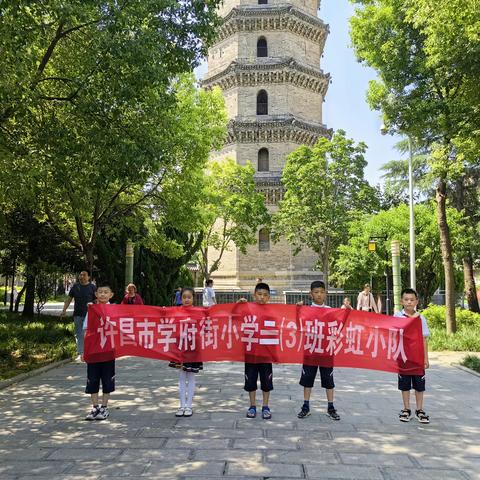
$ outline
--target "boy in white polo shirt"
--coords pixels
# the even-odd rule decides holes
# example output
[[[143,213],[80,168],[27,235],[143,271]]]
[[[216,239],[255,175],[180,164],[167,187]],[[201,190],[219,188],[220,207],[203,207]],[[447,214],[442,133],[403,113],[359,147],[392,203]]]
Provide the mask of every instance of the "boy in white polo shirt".
[[[409,422],[412,416],[410,406],[410,391],[412,387],[415,391],[416,407],[415,416],[420,423],[429,423],[429,417],[423,409],[423,405],[425,386],[425,370],[422,375],[398,375],[398,389],[402,392],[403,408],[399,415],[399,420],[403,422]],[[401,304],[403,307],[402,311],[394,313],[394,317],[404,317],[417,318],[421,321],[424,344],[424,369],[429,368],[428,349],[428,338],[430,334],[425,317],[419,314],[416,310],[418,303],[418,294],[413,288],[406,288],[401,293]]]
[[[316,375],[319,370],[321,379],[321,386],[326,389],[326,393],[328,405],[327,410],[327,415],[334,420],[340,420],[340,417],[335,408],[333,403],[334,397],[334,390],[335,386],[333,376],[333,367],[325,367],[314,365],[309,365],[303,364],[301,378],[299,383],[304,387],[304,402],[299,413],[297,415],[298,418],[304,418],[310,415],[310,398]],[[312,307],[325,308],[332,308],[325,304],[325,301],[327,293],[324,281],[315,281],[311,283],[310,291],[310,295],[312,299]]]

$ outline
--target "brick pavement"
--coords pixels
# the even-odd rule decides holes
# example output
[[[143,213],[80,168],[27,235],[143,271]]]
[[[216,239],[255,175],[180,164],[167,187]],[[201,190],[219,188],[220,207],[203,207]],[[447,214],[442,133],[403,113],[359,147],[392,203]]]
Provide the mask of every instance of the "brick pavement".
[[[104,422],[87,422],[82,419],[88,410],[88,397],[82,394],[85,380],[85,365],[71,363],[0,391],[0,479],[5,480],[33,479],[40,480],[108,480],[126,476],[130,479],[251,479],[366,479],[371,480],[480,479],[480,378],[450,365],[443,355],[437,362],[433,353],[432,367],[428,373],[426,407],[433,423],[424,426],[413,420],[407,424],[400,423],[396,417],[402,403],[394,375],[381,372],[336,368],[336,406],[343,419],[337,423],[326,417],[324,391],[315,387],[312,399],[312,415],[302,420],[295,418],[303,399],[298,382],[299,366],[289,365],[274,366],[274,391],[271,398],[273,420],[244,418],[249,396],[242,390],[243,380],[242,365],[230,363],[207,364],[204,372],[198,375],[193,418],[176,418],[178,372],[167,367],[166,363],[136,358],[120,359],[117,364],[117,391],[112,395],[110,419]]]

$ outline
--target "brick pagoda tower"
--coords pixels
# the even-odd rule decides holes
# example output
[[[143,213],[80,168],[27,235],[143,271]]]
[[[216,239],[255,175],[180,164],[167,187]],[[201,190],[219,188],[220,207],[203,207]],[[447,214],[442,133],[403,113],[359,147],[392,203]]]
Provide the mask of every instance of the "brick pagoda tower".
[[[223,21],[214,46],[209,50],[207,74],[202,84],[206,89],[218,85],[223,91],[229,118],[228,136],[224,149],[211,155],[216,159],[231,157],[239,164],[245,164],[249,159],[256,168],[256,188],[265,194],[267,207],[274,211],[283,194],[281,174],[287,155],[302,144],[314,145],[320,136],[330,136],[331,132],[322,124],[322,106],[331,78],[320,69],[320,61],[329,29],[317,16],[320,0],[294,0],[290,1],[268,0],[225,0],[220,10]],[[216,288],[251,288],[258,276],[276,289],[307,288],[312,280],[322,278],[321,273],[314,270],[316,255],[306,250],[295,256],[286,240],[273,244],[267,230],[259,230],[257,243],[244,255],[233,246],[223,257],[220,269],[212,275]]]

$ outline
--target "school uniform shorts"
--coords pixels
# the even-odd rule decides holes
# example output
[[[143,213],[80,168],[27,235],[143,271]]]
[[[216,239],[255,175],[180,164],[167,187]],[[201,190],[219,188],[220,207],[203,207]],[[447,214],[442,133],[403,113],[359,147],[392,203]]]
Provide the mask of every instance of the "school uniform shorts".
[[[104,362],[87,363],[87,383],[85,393],[90,394],[94,394],[99,392],[100,382],[102,383],[102,392],[105,394],[113,392],[115,389],[115,360],[112,360]]]
[[[273,390],[273,369],[271,363],[261,363],[257,364],[251,363],[245,363],[245,383],[244,390],[248,392],[255,391],[257,390],[257,385],[258,377],[260,377],[260,383],[262,391],[267,392]]]
[[[401,391],[409,391],[413,388],[416,392],[425,392],[425,371],[422,375],[398,375],[398,389]]]
[[[299,384],[304,387],[311,388],[314,386],[315,379],[317,374],[317,370],[321,371],[320,372],[321,384],[322,388],[329,389],[335,388],[334,380],[333,375],[333,367],[326,367],[307,365],[302,365],[302,372]]]

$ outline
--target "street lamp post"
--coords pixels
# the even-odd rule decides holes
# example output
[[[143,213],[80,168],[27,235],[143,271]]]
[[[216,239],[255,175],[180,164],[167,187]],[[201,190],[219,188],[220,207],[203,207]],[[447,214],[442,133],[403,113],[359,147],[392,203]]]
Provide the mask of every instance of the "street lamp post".
[[[410,253],[410,287],[416,291],[416,269],[415,246],[414,213],[413,181],[413,151],[412,138],[408,135],[409,151],[409,231]]]
[[[376,240],[379,239],[383,240],[385,243],[385,273],[384,273],[386,280],[386,300],[385,307],[386,315],[389,315],[390,309],[390,295],[389,280],[388,257],[388,249],[386,245],[387,237],[385,236],[377,236],[373,237],[370,237],[368,244],[368,249],[371,253],[376,251]]]
[[[410,288],[416,289],[416,267],[415,244],[414,214],[413,180],[413,142],[411,136],[407,134],[409,151],[408,168],[409,190],[409,245],[410,267]],[[388,133],[388,129],[386,125],[382,125],[380,130],[382,135],[386,135]]]

